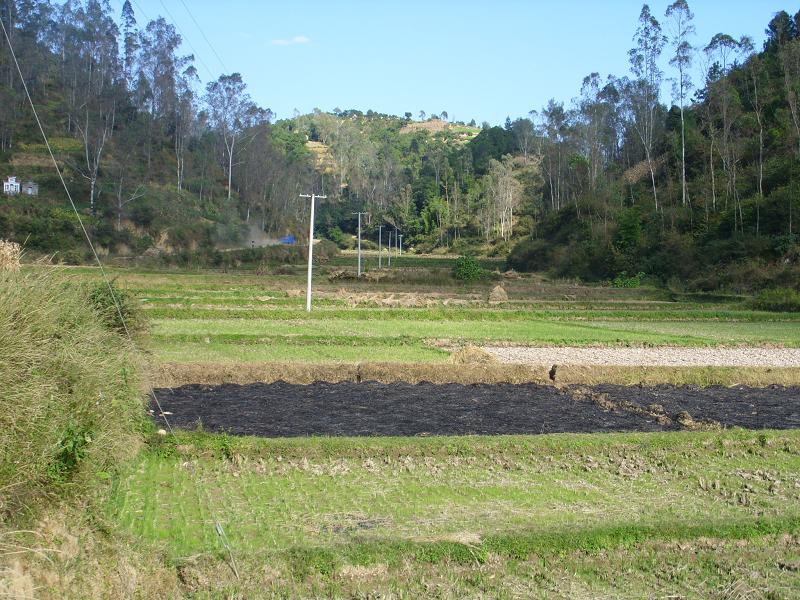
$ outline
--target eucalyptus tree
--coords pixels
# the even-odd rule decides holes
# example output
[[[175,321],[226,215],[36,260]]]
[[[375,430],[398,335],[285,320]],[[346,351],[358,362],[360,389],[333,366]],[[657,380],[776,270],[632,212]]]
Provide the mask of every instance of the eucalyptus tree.
[[[635,47],[628,52],[631,71],[635,77],[627,88],[631,122],[642,145],[651,180],[655,209],[659,209],[655,175],[655,167],[653,154],[656,144],[659,101],[659,91],[662,79],[662,74],[658,62],[666,41],[660,23],[653,15],[648,5],[644,3],[639,18],[639,23],[634,37]]]
[[[692,88],[690,72],[693,60],[694,49],[690,41],[691,37],[695,34],[695,29],[692,23],[694,16],[685,0],[676,0],[667,9],[665,15],[671,22],[671,40],[674,53],[669,64],[677,70],[678,76],[673,82],[673,97],[679,104],[681,123],[681,177],[682,205],[686,206],[690,201],[687,187],[686,172],[685,106],[687,97]]]
[[[172,127],[173,145],[176,161],[176,179],[178,191],[182,190],[185,176],[185,160],[188,141],[193,132],[197,108],[194,90],[194,84],[199,81],[195,67],[191,65],[176,79],[176,95]]]
[[[227,201],[231,201],[234,158],[237,148],[236,144],[250,123],[257,109],[246,90],[246,85],[238,72],[228,75],[221,75],[218,80],[208,83],[205,99],[211,125],[215,128],[223,143],[225,156],[225,172],[227,176]]]
[[[133,8],[129,0],[125,0],[122,7],[121,17],[123,45],[123,75],[130,90],[134,84],[134,70],[136,58],[139,46],[138,32],[136,28],[137,24]]]
[[[779,50],[780,63],[783,70],[786,99],[794,131],[795,159],[800,162],[800,39],[794,39],[784,43]],[[793,193],[789,195],[788,206],[788,233],[793,234]]]
[[[712,117],[722,125],[719,129],[720,153],[726,177],[726,185],[725,208],[727,209],[729,200],[734,200],[735,208],[741,214],[736,183],[736,149],[733,138],[735,124],[741,113],[741,102],[737,91],[728,75],[742,48],[741,43],[728,34],[719,33],[714,35],[704,50],[709,62],[716,66],[715,71],[716,77],[707,81],[707,102],[712,111]]]
[[[530,155],[534,149],[536,142],[536,134],[533,122],[530,118],[519,118],[514,121],[511,128],[515,138],[518,150],[521,152],[524,162],[527,163]]]
[[[148,180],[153,177],[153,151],[161,147],[164,140],[171,138],[174,147],[179,148],[181,144],[180,138],[182,127],[175,122],[180,117],[179,106],[179,88],[189,86],[181,78],[187,75],[191,78],[193,56],[181,56],[177,54],[183,40],[174,27],[161,17],[148,23],[145,29],[136,36],[136,81],[134,87],[134,100],[143,121],[143,144],[146,157]],[[179,173],[178,186],[183,182]]]
[[[745,36],[741,41],[744,52],[749,55],[746,64],[746,83],[745,87],[750,106],[758,127],[758,155],[757,178],[756,225],[756,235],[760,234],[760,215],[761,207],[764,197],[764,189],[763,185],[764,173],[765,125],[765,92],[768,86],[765,80],[766,70],[763,58],[759,55],[754,53],[754,46],[751,38]]]
[[[592,73],[583,79],[580,96],[576,102],[576,117],[575,132],[580,154],[585,158],[587,170],[589,191],[594,195],[596,194],[600,177],[615,158],[617,147],[617,136],[616,117],[618,98],[614,79],[610,78],[604,82],[598,73]]]
[[[488,238],[492,232],[496,232],[499,237],[505,241],[510,240],[513,232],[513,223],[515,210],[520,205],[522,186],[515,176],[514,170],[513,156],[507,155],[500,160],[491,159],[489,171],[484,178],[483,187],[487,200],[486,206],[487,216],[483,219],[486,226],[485,232]]]
[[[566,192],[564,182],[565,158],[566,153],[564,149],[569,122],[568,115],[563,104],[551,99],[546,107],[542,110],[543,128],[545,138],[543,148],[543,166],[547,176],[548,194],[550,198],[550,208],[557,211],[561,209],[563,200]]]
[[[75,170],[87,181],[89,188],[89,206],[94,214],[96,208],[96,201],[99,193],[98,180],[107,145],[114,131],[117,107],[123,91],[119,86],[121,72],[118,53],[118,29],[110,13],[108,1],[88,0],[85,4],[78,7],[74,14],[75,24],[71,47],[67,52],[71,53],[73,101],[68,105],[71,121],[82,146],[82,157],[80,162],[74,165]]]

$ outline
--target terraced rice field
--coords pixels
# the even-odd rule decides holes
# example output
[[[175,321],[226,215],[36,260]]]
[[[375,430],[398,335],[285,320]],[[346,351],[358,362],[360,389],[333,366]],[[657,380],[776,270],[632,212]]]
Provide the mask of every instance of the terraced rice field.
[[[153,418],[174,420],[174,435],[153,435],[137,463],[114,478],[105,524],[121,539],[164,557],[176,569],[185,593],[199,597],[475,598],[640,597],[721,598],[790,598],[800,596],[800,435],[796,426],[796,388],[657,388],[657,383],[799,384],[800,369],[763,366],[661,368],[560,365],[551,382],[545,368],[498,364],[479,351],[463,354],[479,361],[453,365],[451,351],[467,345],[490,347],[497,354],[565,352],[754,352],[761,356],[790,355],[800,347],[800,315],[750,311],[740,297],[688,298],[651,288],[620,290],[530,278],[498,280],[465,286],[447,279],[447,259],[440,259],[428,274],[410,257],[408,281],[330,281],[320,272],[312,314],[305,313],[301,274],[263,277],[248,274],[115,272],[120,285],[137,296],[151,322],[146,343],[154,368],[172,386],[202,382],[203,386],[158,391],[166,415],[153,406]],[[439,382],[535,381],[537,385],[475,387],[410,385],[429,377]],[[247,383],[295,378],[310,383],[321,373],[330,382],[313,386]],[[509,301],[489,303],[489,290],[502,280]],[[224,380],[247,384],[240,388],[211,386]],[[98,275],[84,268],[75,277],[92,279]],[[635,387],[602,387],[618,379]],[[484,428],[492,422],[511,425],[505,429]],[[371,376],[386,383],[360,383]],[[513,399],[497,396],[511,388]]]

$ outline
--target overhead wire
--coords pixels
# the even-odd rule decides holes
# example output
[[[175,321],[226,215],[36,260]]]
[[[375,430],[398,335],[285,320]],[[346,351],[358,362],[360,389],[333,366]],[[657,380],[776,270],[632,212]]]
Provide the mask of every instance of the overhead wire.
[[[189,38],[181,28],[176,20],[169,11],[164,2],[160,0],[160,3],[166,13],[181,36],[183,41],[185,41],[191,50],[195,59],[201,64],[208,73],[211,80],[215,79],[215,75],[205,62],[202,57],[197,51]],[[152,20],[150,18],[147,14],[137,0],[132,0],[138,12],[149,22]],[[124,6],[125,0],[118,0],[119,6]]]
[[[189,38],[182,29],[163,1],[164,0],[159,0],[160,3],[167,15],[171,20],[173,24],[191,49],[195,57],[202,65],[208,73],[211,79],[214,80],[215,78],[214,74],[202,58],[202,57],[197,51]]]
[[[203,38],[206,42],[219,62],[222,67],[224,72],[227,73],[230,72],[222,59],[211,42],[205,34],[202,28],[187,5],[184,0],[179,0],[187,12]]]

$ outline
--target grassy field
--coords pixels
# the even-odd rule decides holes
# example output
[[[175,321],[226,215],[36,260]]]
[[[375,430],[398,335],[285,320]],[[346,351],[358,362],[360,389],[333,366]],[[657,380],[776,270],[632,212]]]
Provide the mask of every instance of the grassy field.
[[[170,560],[191,572],[212,570],[219,579],[210,584],[219,590],[265,585],[287,594],[355,597],[359,589],[414,598],[431,583],[445,597],[523,597],[525,593],[585,597],[643,597],[654,589],[681,597],[698,597],[733,586],[762,597],[790,598],[800,593],[800,434],[793,432],[742,432],[508,437],[265,440],[183,433],[144,454],[136,468],[118,481],[106,510],[122,534],[162,549]],[[215,520],[222,524],[243,580],[239,582],[224,564],[230,560],[214,529]],[[610,575],[624,565],[625,581]],[[745,573],[737,563],[752,560]]]
[[[151,437],[134,463],[109,475],[108,491],[86,522],[115,544],[124,559],[97,563],[53,555],[60,578],[79,590],[99,572],[109,581],[146,563],[154,574],[123,577],[120,589],[150,589],[140,597],[419,598],[791,598],[800,596],[800,432],[731,430],[711,432],[475,437],[255,439],[196,432]],[[184,367],[187,374],[266,369],[267,362],[285,378],[285,365],[314,374],[313,363],[345,371],[385,362],[402,370],[469,370],[446,364],[451,348],[466,344],[690,346],[800,346],[800,315],[756,312],[737,296],[678,296],[657,288],[622,290],[531,277],[489,280],[465,287],[447,276],[453,259],[406,257],[391,281],[328,280],[328,272],[351,266],[347,255],[318,273],[313,313],[306,313],[302,273],[259,276],[252,273],[187,273],[111,270],[119,286],[137,297],[150,320],[150,334],[145,344],[154,368]],[[645,380],[702,383],[725,371],[725,381],[740,382],[742,369],[697,370],[691,374],[653,370]],[[508,302],[489,303],[488,293],[501,280],[509,295]],[[97,280],[97,270],[78,267],[67,272],[80,280]],[[625,383],[641,382],[646,376],[631,368],[623,374]],[[759,383],[775,383],[768,373],[758,372]]]
[[[381,362],[441,362],[449,357],[448,348],[467,344],[510,343],[524,345],[582,346],[586,345],[687,346],[746,345],[800,347],[800,314],[778,314],[748,310],[738,297],[720,303],[720,296],[708,296],[708,302],[668,301],[668,292],[653,288],[625,290],[563,282],[545,282],[537,278],[504,280],[510,301],[498,304],[487,303],[488,292],[497,280],[465,286],[446,276],[453,258],[402,257],[405,271],[416,273],[428,264],[428,274],[411,282],[329,282],[324,272],[317,276],[313,313],[306,313],[302,275],[258,276],[253,274],[132,272],[121,270],[114,272],[120,284],[138,297],[152,322],[151,352],[156,361],[173,363],[302,361]],[[92,269],[75,269],[78,277],[97,277]],[[352,261],[353,257],[338,257],[339,262]]]

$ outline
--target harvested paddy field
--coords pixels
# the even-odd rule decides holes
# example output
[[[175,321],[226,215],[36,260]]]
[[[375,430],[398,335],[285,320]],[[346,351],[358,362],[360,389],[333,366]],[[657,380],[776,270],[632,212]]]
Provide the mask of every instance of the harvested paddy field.
[[[156,390],[162,406],[174,426],[188,430],[199,425],[206,431],[269,437],[326,436],[391,436],[470,435],[675,431],[680,430],[714,430],[735,427],[750,429],[800,429],[800,387],[771,386],[766,388],[673,386],[575,386],[517,385],[393,384],[340,382],[296,385],[279,382],[270,384],[206,386],[196,385]]]

